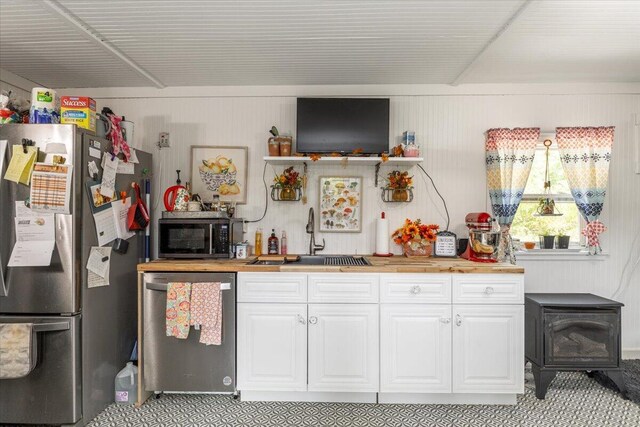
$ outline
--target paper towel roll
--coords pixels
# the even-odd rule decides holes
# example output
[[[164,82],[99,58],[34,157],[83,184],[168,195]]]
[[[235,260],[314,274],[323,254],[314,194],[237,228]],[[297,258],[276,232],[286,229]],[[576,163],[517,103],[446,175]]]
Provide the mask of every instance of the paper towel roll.
[[[377,220],[376,225],[376,248],[375,253],[379,255],[385,255],[389,254],[389,238],[390,240],[388,221],[385,217],[384,211]]]
[[[58,95],[56,91],[52,89],[37,87],[32,89],[30,113],[30,123],[60,123],[60,103]]]

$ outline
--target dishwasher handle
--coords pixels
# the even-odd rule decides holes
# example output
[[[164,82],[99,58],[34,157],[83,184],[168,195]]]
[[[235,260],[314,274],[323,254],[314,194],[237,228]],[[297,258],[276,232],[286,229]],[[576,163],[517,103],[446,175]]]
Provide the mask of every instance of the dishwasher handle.
[[[168,283],[146,282],[145,285],[146,289],[151,290],[159,291],[163,292],[167,292],[169,285]],[[221,291],[226,290],[230,290],[231,288],[231,283],[221,283],[220,285],[220,289]]]

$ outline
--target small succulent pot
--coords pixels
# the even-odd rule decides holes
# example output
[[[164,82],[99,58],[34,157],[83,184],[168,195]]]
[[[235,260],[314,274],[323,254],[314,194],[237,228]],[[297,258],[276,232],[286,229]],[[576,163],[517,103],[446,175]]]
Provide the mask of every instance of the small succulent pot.
[[[569,248],[570,240],[570,236],[562,235],[564,236],[557,236],[556,247],[558,249],[567,249]]]
[[[540,248],[543,249],[553,249],[554,247],[555,240],[556,236],[552,235],[553,236],[540,236]]]

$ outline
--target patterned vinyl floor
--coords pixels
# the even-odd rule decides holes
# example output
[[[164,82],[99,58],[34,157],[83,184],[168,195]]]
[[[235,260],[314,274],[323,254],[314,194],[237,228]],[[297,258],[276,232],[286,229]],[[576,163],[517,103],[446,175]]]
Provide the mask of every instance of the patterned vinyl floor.
[[[89,427],[188,426],[209,426],[286,427],[300,426],[369,427],[398,426],[408,427],[447,426],[468,426],[609,427],[640,426],[640,406],[622,398],[616,393],[602,386],[582,373],[559,373],[550,387],[545,400],[535,399],[532,373],[527,369],[526,377],[525,394],[519,397],[517,405],[511,406],[476,405],[386,405],[362,404],[239,402],[227,396],[205,395],[165,395],[157,400],[152,398],[138,410],[130,406],[112,405],[94,419]]]

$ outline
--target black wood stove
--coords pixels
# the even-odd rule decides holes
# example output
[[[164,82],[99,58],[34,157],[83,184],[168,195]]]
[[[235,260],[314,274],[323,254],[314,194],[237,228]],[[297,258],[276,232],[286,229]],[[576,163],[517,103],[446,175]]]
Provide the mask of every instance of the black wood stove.
[[[622,376],[621,365],[621,303],[591,294],[539,293],[527,293],[525,297],[525,357],[532,365],[537,398],[544,399],[548,387],[558,371],[569,371],[584,370],[591,376],[594,371],[601,371],[616,384],[626,399],[626,390]]]

